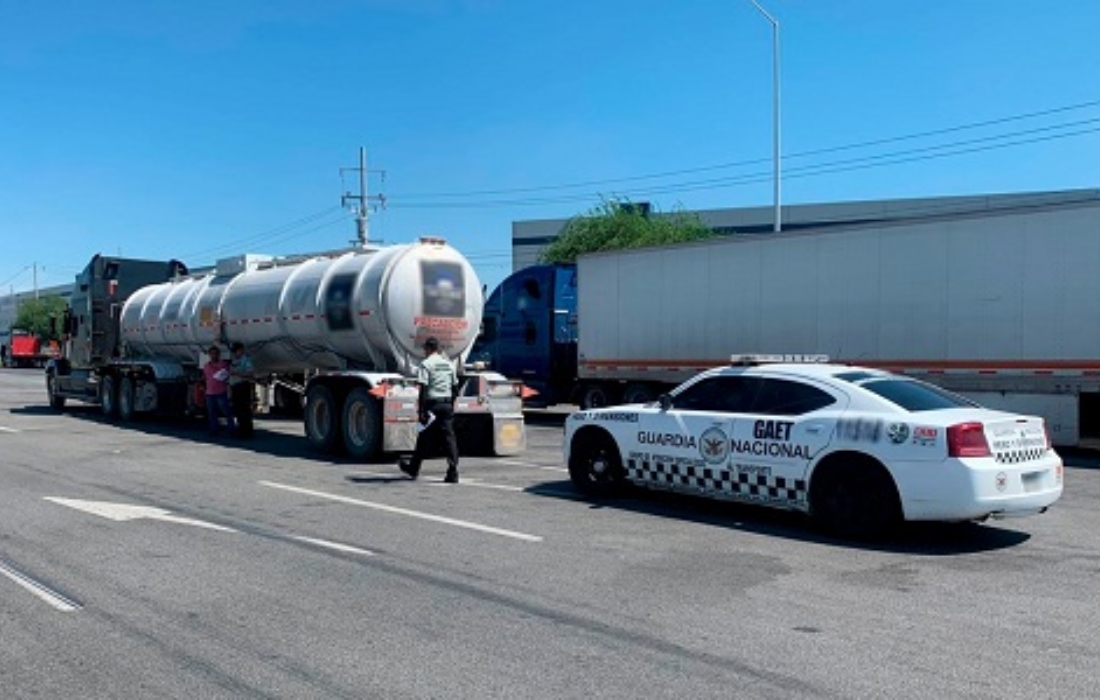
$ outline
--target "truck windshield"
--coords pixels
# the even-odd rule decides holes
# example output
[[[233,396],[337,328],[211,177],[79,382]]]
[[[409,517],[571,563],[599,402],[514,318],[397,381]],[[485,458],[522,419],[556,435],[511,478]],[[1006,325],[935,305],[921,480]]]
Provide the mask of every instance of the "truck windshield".
[[[859,383],[859,386],[911,412],[967,407],[980,407],[979,404],[930,384],[910,379],[875,379]]]

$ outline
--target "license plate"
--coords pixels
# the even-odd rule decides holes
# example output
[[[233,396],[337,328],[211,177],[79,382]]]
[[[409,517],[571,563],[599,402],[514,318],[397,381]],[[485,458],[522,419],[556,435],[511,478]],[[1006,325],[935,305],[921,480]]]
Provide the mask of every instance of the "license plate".
[[[1025,492],[1033,492],[1038,491],[1041,487],[1042,476],[1044,472],[1032,472],[1022,474],[1022,484]]]

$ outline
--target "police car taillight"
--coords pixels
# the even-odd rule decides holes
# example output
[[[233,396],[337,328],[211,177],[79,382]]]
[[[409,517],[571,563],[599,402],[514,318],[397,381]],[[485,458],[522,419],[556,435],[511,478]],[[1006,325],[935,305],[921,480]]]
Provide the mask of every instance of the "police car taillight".
[[[948,427],[946,431],[949,457],[989,457],[991,453],[984,431],[984,426],[979,422],[967,422]]]

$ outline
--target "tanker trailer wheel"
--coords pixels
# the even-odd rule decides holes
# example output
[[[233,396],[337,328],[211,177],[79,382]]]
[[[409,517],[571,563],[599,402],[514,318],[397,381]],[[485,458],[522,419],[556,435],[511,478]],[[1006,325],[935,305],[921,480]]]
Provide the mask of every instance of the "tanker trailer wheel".
[[[343,412],[343,440],[346,451],[351,457],[358,460],[367,461],[374,459],[379,454],[381,443],[381,408],[377,399],[364,386],[351,390],[346,399]]]
[[[118,414],[120,419],[125,422],[129,422],[135,419],[135,383],[132,377],[125,376],[120,380],[117,394]]]
[[[334,393],[328,386],[316,384],[309,388],[306,395],[305,418],[305,432],[308,443],[312,448],[322,452],[330,453],[336,451],[340,443],[340,417],[337,401]]]
[[[47,376],[47,388],[49,400],[49,405],[56,410],[61,410],[65,407],[66,397],[60,394],[58,384],[57,373],[50,371]]]
[[[99,394],[100,403],[102,414],[108,418],[114,419],[118,413],[118,404],[117,406],[118,392],[116,378],[112,375],[108,374],[103,376],[100,383]]]

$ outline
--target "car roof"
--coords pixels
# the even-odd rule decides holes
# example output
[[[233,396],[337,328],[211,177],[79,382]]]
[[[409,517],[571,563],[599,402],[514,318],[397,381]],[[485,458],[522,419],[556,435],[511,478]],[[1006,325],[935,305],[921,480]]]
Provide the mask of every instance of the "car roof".
[[[744,374],[749,376],[782,374],[799,377],[833,378],[838,375],[854,373],[868,374],[878,377],[891,377],[900,376],[883,370],[853,365],[846,365],[830,363],[764,363],[756,365],[732,365],[715,369],[716,373]]]

